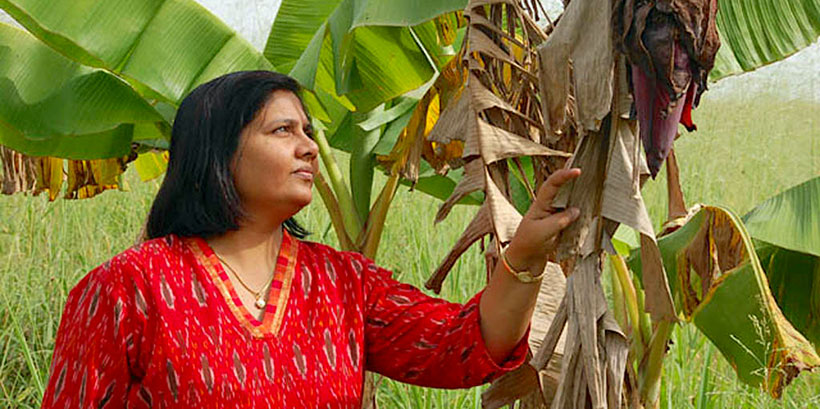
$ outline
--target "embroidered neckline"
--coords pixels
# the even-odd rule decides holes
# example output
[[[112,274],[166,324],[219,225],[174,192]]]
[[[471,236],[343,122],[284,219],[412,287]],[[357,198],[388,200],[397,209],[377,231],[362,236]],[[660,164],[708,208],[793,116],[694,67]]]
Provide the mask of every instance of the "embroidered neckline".
[[[267,304],[261,321],[251,314],[242,303],[226,272],[212,249],[204,239],[197,237],[186,238],[185,242],[208,273],[212,281],[217,288],[236,319],[256,338],[263,338],[277,335],[283,320],[290,291],[299,249],[299,241],[292,238],[284,228],[280,247],[268,296]]]

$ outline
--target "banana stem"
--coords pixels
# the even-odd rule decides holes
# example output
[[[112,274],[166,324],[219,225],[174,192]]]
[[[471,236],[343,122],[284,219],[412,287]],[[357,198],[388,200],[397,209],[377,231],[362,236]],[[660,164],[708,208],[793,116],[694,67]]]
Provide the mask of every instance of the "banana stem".
[[[370,210],[374,173],[374,157],[371,151],[379,141],[381,134],[380,127],[366,132],[358,126],[353,126],[353,145],[350,155],[349,172],[351,187],[350,191],[354,209],[360,221],[366,221]],[[358,124],[366,120],[370,115],[383,113],[383,104],[368,113],[353,113],[353,122]],[[361,234],[358,239],[362,239]]]
[[[322,130],[317,127],[314,138],[318,146],[320,156],[325,167],[329,181],[338,200],[338,209],[341,214],[344,227],[349,237],[354,240],[358,238],[362,231],[362,224],[355,210],[350,190],[345,182],[340,169],[334,157],[330,146]]]
[[[624,297],[624,291],[616,272],[613,272],[610,276],[612,290],[613,310],[616,320],[626,334],[631,333],[631,329],[628,317],[627,318],[626,307]]]
[[[639,368],[639,392],[644,408],[659,408],[660,396],[661,378],[663,366],[663,361],[672,329],[674,324],[667,321],[660,321],[657,325],[652,337],[647,355],[642,362]]]
[[[616,254],[609,256],[617,278],[620,288],[622,289],[624,302],[633,340],[633,347],[636,359],[640,359],[643,355],[646,344],[645,338],[641,328],[641,310],[636,290],[634,286],[627,266],[622,256]]]
[[[344,228],[343,216],[340,210],[339,205],[331,188],[320,171],[316,176],[315,181],[315,185],[320,196],[327,210],[331,220],[332,225],[339,241],[341,248],[345,251],[357,251],[357,249]]]
[[[639,317],[640,321],[638,326],[642,333],[643,340],[648,343],[651,338],[653,333],[651,320],[649,314],[645,312],[645,293],[643,289],[638,285],[636,285],[636,291],[638,299],[638,307],[640,312]]]
[[[383,232],[387,214],[397,189],[400,178],[398,172],[391,175],[369,213],[368,222],[367,220],[364,236],[364,242],[361,246],[363,256],[374,260],[376,257],[381,237]]]

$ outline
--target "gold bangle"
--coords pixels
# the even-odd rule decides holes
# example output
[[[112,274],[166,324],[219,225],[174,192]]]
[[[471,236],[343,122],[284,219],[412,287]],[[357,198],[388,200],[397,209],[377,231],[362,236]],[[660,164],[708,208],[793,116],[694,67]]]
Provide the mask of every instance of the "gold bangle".
[[[500,258],[504,268],[518,280],[523,283],[527,283],[527,284],[539,282],[543,277],[544,273],[543,271],[537,275],[533,275],[529,270],[521,272],[517,271],[511,267],[507,259],[506,254],[506,249],[501,252],[501,256]]]

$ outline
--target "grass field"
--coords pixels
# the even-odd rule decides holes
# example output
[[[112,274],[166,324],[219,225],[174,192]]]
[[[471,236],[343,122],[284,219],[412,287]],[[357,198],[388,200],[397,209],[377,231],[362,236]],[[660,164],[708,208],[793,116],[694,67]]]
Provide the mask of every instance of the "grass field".
[[[55,334],[67,292],[87,271],[133,244],[159,182],[142,183],[129,171],[130,192],[108,192],[92,200],[47,202],[46,197],[0,197],[0,407],[38,407],[46,380]],[[742,215],[757,203],[783,189],[820,174],[820,104],[795,101],[786,103],[764,96],[710,101],[707,97],[694,117],[701,131],[681,137],[676,146],[682,169],[683,188],[689,205],[698,202],[725,205]],[[662,390],[662,408],[820,408],[820,373],[803,373],[776,402],[763,392],[740,385],[727,362],[692,325],[676,328],[665,367]],[[420,287],[458,237],[477,208],[457,207],[446,221],[435,227],[431,223],[439,202],[424,195],[408,192],[402,187],[391,210],[378,259],[379,263],[394,270],[397,278]],[[380,383],[379,400],[382,408],[443,408],[480,407],[481,389],[442,391],[412,387],[387,380]],[[467,252],[446,282],[441,296],[463,303],[483,286],[483,258],[476,247]],[[301,221],[314,233],[311,240],[337,244],[317,194],[315,202],[300,214]],[[656,226],[665,218],[665,184],[662,177],[648,183],[643,193]]]

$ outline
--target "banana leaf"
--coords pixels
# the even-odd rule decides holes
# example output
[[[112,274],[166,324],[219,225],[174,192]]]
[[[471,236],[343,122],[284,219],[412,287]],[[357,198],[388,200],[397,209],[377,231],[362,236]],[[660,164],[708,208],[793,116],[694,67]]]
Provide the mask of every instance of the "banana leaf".
[[[451,196],[455,188],[463,177],[463,169],[457,169],[449,172],[445,175],[436,174],[433,168],[425,162],[421,162],[419,177],[415,184],[403,179],[400,183],[413,189],[424,193],[442,201]],[[456,204],[473,205],[477,206],[483,203],[482,195],[476,192],[466,195],[459,200]]]
[[[61,1],[25,0],[0,0],[0,7],[38,38],[60,53],[84,65],[105,69],[126,79],[146,97],[160,100],[175,105],[196,86],[224,73],[240,70],[273,68],[269,62],[247,42],[204,8],[192,0],[110,0],[106,1],[86,0]]]
[[[743,220],[750,234],[755,240],[756,252],[768,277],[773,294],[785,316],[814,346],[820,353],[820,176],[787,190],[765,201],[744,216]]]
[[[743,221],[752,237],[757,240],[769,243],[792,251],[804,253],[816,257],[820,257],[820,177],[816,177],[789,189],[761,203],[743,217]]]
[[[714,68],[710,75],[710,80],[715,81],[727,76],[753,70],[783,59],[816,41],[820,35],[820,0],[720,0],[717,16],[717,24],[721,42]]]
[[[129,85],[107,71],[78,64],[53,50],[25,31],[0,22],[0,101],[0,144],[33,156],[52,156],[75,159],[99,159],[125,156],[129,153],[135,133],[135,124],[150,124],[164,121],[163,117]]]
[[[380,104],[419,87],[431,79],[436,69],[428,59],[420,39],[410,29],[446,13],[463,9],[466,4],[466,0],[426,0],[380,1],[348,0],[325,1],[284,0],[275,19],[264,54],[272,63],[288,72],[309,89],[319,88],[329,93],[343,95],[344,99],[336,100],[342,104],[349,102],[359,110],[367,111]],[[455,41],[453,36],[447,41]]]
[[[149,181],[157,178],[166,172],[169,155],[168,150],[164,151],[149,151],[140,154],[134,162],[134,166],[137,171],[139,176],[142,181]]]
[[[685,319],[694,323],[712,342],[735,369],[740,380],[748,384],[762,387],[775,397],[780,396],[783,387],[802,371],[820,366],[820,358],[811,344],[785,317],[770,289],[769,281],[755,250],[752,240],[740,219],[730,211],[719,207],[703,206],[682,228],[658,240],[672,292],[675,298],[677,310],[682,312]],[[630,268],[640,275],[640,255],[635,251],[629,262]],[[773,265],[778,268],[795,267],[784,262]],[[793,271],[782,271],[787,275]]]

